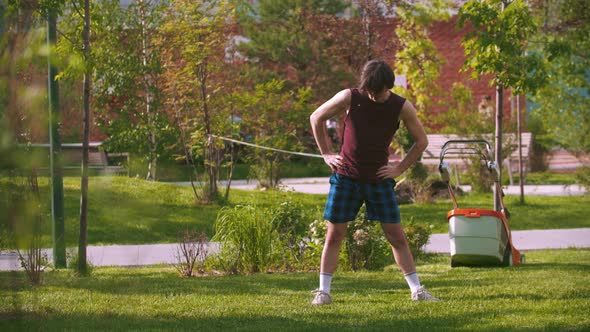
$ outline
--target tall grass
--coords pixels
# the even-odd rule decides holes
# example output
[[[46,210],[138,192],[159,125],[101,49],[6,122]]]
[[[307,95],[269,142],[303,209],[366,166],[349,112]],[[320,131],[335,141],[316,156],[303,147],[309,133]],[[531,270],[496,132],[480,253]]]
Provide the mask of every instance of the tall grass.
[[[227,264],[225,267],[228,271],[254,273],[266,270],[272,261],[271,257],[273,240],[277,236],[272,221],[268,219],[271,214],[269,210],[248,205],[239,205],[232,208],[225,207],[220,210],[215,225],[215,235],[212,240],[222,242],[222,249],[218,257]]]

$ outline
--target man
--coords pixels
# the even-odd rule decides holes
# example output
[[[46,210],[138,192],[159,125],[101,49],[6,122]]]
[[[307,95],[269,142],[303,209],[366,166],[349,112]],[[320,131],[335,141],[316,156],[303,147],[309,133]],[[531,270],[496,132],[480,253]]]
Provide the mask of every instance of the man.
[[[322,305],[331,303],[330,287],[333,274],[337,267],[339,249],[347,231],[347,222],[354,220],[362,204],[366,204],[367,219],[380,222],[385,235],[392,247],[395,260],[400,267],[411,289],[411,299],[418,301],[438,301],[420,285],[415,268],[415,264],[400,222],[400,216],[394,190],[396,178],[416,162],[428,144],[427,136],[412,104],[389,90],[394,86],[395,77],[390,66],[379,60],[372,60],[365,64],[361,75],[359,88],[341,91],[314,111],[310,118],[314,137],[326,164],[332,169],[333,173],[330,179],[331,187],[323,217],[327,222],[327,233],[321,260],[320,275],[320,287],[314,292],[313,305]],[[388,164],[388,148],[399,125],[401,119],[414,140],[414,144],[401,162],[394,165]],[[325,121],[346,112],[340,154],[335,154],[329,150],[328,136],[326,132]]]

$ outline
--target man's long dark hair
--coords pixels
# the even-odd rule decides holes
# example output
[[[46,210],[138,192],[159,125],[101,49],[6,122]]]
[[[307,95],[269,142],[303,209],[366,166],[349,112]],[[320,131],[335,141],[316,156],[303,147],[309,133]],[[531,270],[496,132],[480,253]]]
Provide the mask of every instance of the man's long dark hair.
[[[390,89],[394,86],[395,76],[391,67],[383,60],[370,60],[364,66],[361,75],[359,85],[359,89],[364,93],[380,93],[384,88]]]

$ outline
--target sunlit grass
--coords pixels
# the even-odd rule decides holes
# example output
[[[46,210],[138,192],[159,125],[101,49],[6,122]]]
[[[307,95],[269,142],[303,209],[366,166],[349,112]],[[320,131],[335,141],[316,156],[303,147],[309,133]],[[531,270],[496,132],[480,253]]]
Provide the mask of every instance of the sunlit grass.
[[[172,267],[165,266],[134,268],[95,268],[91,277],[76,278],[67,270],[44,273],[45,284],[35,289],[22,284],[22,273],[0,272],[0,297],[4,300],[0,302],[0,331],[24,330],[188,330],[192,331],[229,330],[259,331],[264,330],[296,331],[345,330],[409,331],[444,330],[475,331],[554,331],[590,329],[590,250],[552,250],[527,253],[527,264],[519,267],[499,268],[449,268],[449,256],[437,256],[417,267],[422,281],[442,301],[437,303],[414,303],[410,301],[407,285],[396,268],[383,272],[336,273],[332,288],[334,304],[324,307],[312,307],[310,290],[317,288],[317,273],[309,273],[187,278],[180,278]]]

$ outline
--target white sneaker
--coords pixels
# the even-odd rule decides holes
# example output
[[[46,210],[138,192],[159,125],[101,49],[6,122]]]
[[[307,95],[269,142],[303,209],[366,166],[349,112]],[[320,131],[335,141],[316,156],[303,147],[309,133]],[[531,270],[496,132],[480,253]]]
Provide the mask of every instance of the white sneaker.
[[[430,301],[435,302],[440,300],[436,298],[429,293],[424,287],[421,287],[411,294],[411,299],[414,301]]]
[[[313,305],[324,305],[332,303],[330,294],[321,290],[317,289],[313,291],[312,292],[313,296],[314,294],[314,298],[311,303]]]

